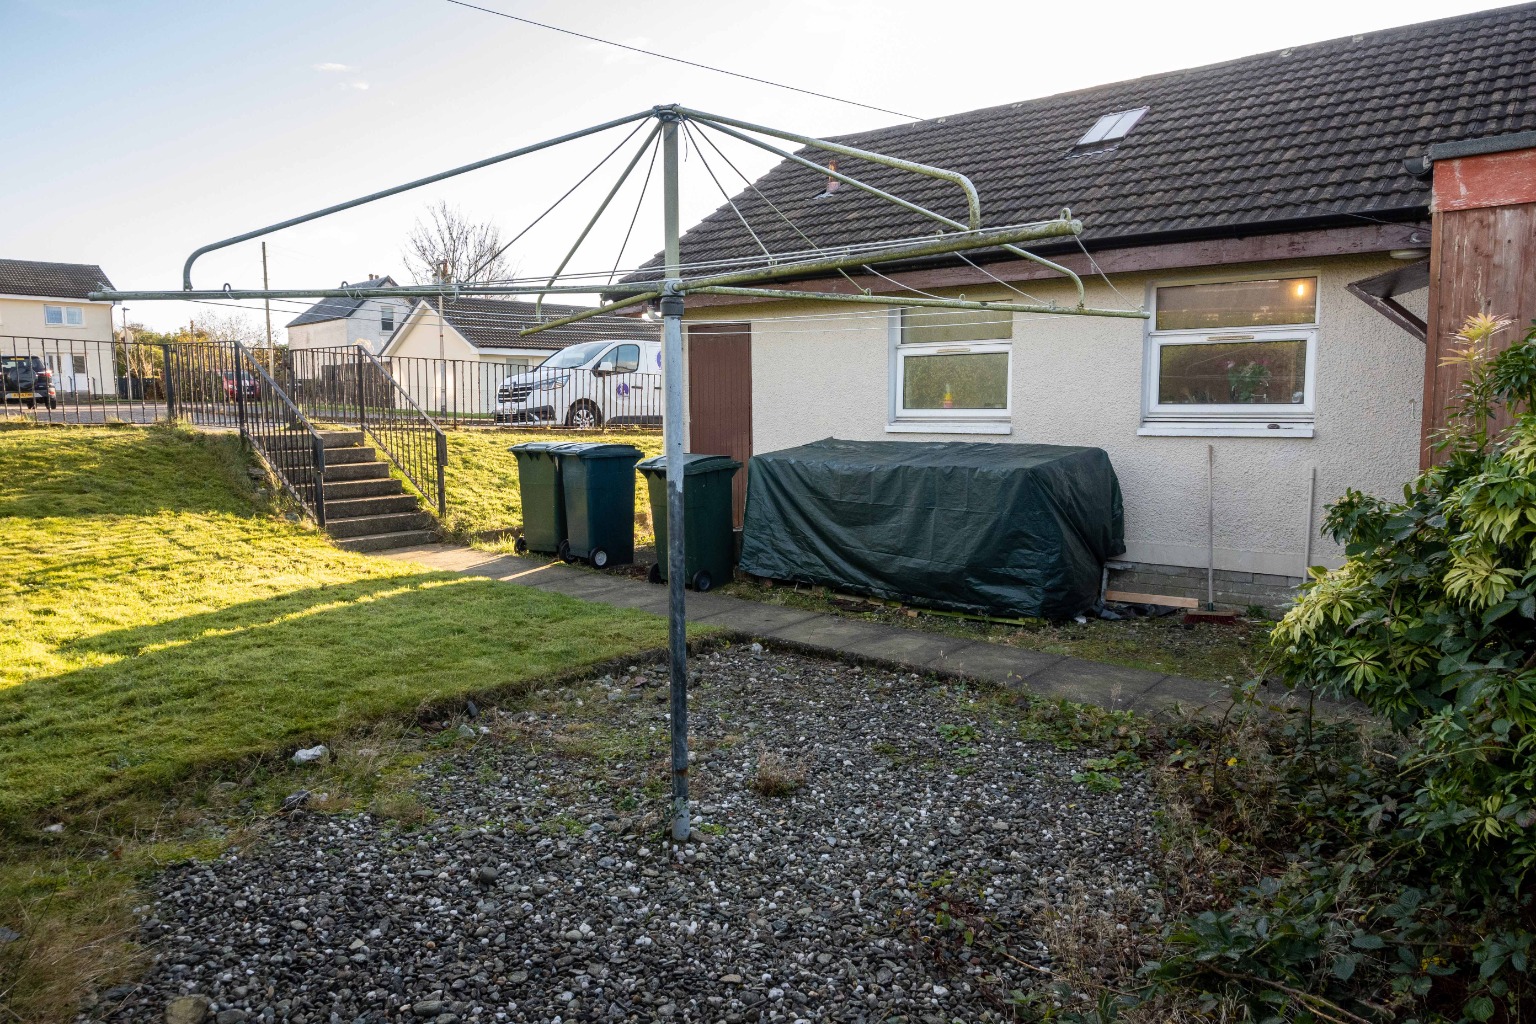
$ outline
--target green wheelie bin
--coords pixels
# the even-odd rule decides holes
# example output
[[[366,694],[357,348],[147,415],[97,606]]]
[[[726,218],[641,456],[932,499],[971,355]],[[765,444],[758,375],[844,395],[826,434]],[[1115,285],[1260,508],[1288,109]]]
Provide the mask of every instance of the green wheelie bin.
[[[634,559],[635,484],[633,468],[643,453],[632,445],[600,442],[577,442],[555,446],[560,461],[567,531],[565,540],[558,552],[564,560],[584,559],[597,568],[631,563]]]
[[[741,464],[728,456],[684,453],[684,498],[686,583],[698,592],[731,581],[734,561],[732,481]],[[648,578],[655,584],[667,579],[668,497],[666,478],[667,459],[664,454],[639,463],[637,468],[646,478],[656,538],[658,562],[651,567]]]
[[[562,485],[561,462],[557,451],[563,445],[550,442],[528,442],[512,446],[509,450],[516,456],[523,518],[523,529],[514,546],[518,553],[530,551],[556,553],[568,537]]]

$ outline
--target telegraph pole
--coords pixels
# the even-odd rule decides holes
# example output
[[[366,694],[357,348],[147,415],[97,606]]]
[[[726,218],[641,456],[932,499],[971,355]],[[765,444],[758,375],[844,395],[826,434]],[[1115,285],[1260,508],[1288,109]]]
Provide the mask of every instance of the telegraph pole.
[[[672,833],[675,842],[688,840],[691,830],[691,815],[689,805],[685,581],[686,577],[684,523],[684,455],[682,389],[682,334],[683,296],[679,294],[680,254],[678,132],[679,115],[675,111],[661,110],[664,169],[664,288],[660,303],[663,320],[664,446],[666,457],[669,611],[669,644],[673,812]]]
[[[438,314],[440,393],[439,414],[446,417],[447,393],[447,370],[445,345],[444,298],[442,289],[446,286],[449,274],[449,262],[445,259],[440,261],[437,276],[440,290],[438,296],[437,310]]]

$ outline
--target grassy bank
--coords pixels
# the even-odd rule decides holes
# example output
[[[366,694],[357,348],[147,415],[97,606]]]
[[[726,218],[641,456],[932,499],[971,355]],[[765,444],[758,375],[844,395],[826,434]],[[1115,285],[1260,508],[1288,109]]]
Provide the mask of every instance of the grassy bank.
[[[0,433],[0,463],[14,467],[0,483],[0,515],[7,543],[0,547],[0,616],[8,625],[0,671],[0,824],[17,825],[38,814],[100,804],[117,794],[175,780],[199,768],[264,752],[419,705],[508,686],[661,643],[659,619],[336,550],[318,533],[255,506],[236,441],[174,431],[84,430]]]
[[[167,428],[0,430],[0,622],[0,874],[0,922],[23,936],[0,946],[0,1003],[27,1019],[58,1017],[72,992],[131,961],[131,948],[118,940],[133,882],[149,866],[230,841],[193,810],[209,792],[228,803],[258,808],[292,782],[286,757],[296,746],[409,726],[424,707],[459,709],[468,695],[515,692],[539,680],[663,645],[665,624],[655,617],[336,550],[314,530],[283,515],[251,482],[239,441]]]

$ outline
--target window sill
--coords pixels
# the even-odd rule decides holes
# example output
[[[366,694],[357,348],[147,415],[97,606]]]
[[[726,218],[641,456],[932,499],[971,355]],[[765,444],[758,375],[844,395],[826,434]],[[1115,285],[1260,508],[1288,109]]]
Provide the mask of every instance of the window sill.
[[[948,433],[971,434],[1012,434],[1012,425],[1009,421],[989,420],[945,420],[917,421],[907,420],[888,423],[885,429],[887,433]]]
[[[1244,437],[1283,438],[1312,438],[1314,434],[1314,424],[1297,422],[1272,424],[1267,422],[1163,422],[1149,421],[1142,424],[1136,432],[1140,436]]]

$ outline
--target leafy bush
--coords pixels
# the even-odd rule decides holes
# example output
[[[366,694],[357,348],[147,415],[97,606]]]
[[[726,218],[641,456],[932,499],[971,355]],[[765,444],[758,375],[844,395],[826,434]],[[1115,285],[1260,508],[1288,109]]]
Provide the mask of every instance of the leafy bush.
[[[1171,954],[1147,970],[1156,985],[1204,992],[1209,1002],[1241,1003],[1255,1019],[1352,1021],[1400,1019],[1529,1020],[1536,1016],[1536,992],[1526,978],[1536,922],[1530,891],[1536,859],[1536,330],[1495,356],[1490,341],[1508,322],[1476,316],[1466,323],[1452,359],[1465,375],[1447,429],[1435,440],[1439,463],[1406,486],[1402,502],[1389,502],[1351,490],[1330,508],[1324,528],[1347,549],[1344,567],[1314,575],[1272,636],[1278,666],[1287,683],[1357,700],[1389,722],[1395,734],[1377,742],[1351,725],[1269,727],[1266,745],[1271,793],[1259,819],[1273,836],[1248,839],[1271,856],[1231,906],[1186,918],[1170,928]],[[1249,794],[1235,791],[1231,805],[1254,808]]]

